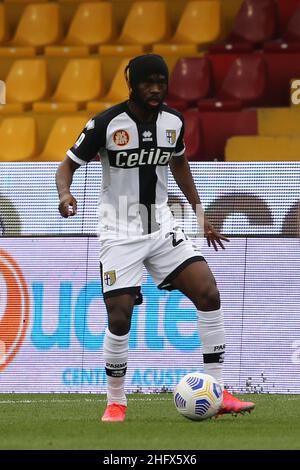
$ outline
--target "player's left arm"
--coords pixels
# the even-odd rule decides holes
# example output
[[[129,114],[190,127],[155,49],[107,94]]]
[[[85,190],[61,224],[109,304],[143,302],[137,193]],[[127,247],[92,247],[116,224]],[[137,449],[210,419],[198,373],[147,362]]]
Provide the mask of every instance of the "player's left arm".
[[[212,244],[215,250],[218,251],[218,245],[223,249],[225,249],[223,241],[229,242],[229,239],[220,234],[212,225],[206,216],[204,212],[198,192],[192,175],[188,161],[184,154],[179,156],[174,156],[170,161],[170,168],[176,182],[195,212],[200,227],[203,226],[204,230],[204,235],[207,239],[208,247]]]

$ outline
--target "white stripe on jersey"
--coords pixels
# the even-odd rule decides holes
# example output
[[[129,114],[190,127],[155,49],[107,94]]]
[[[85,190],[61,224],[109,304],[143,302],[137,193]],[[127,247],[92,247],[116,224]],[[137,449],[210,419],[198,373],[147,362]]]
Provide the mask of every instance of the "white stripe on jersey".
[[[183,155],[184,151],[183,130],[183,120],[180,114],[164,105],[162,110],[157,116],[156,121],[150,122],[139,122],[131,112],[127,103],[123,103],[93,117],[94,127],[88,126],[83,130],[84,138],[78,139],[76,143],[66,154],[80,165],[90,161],[99,151],[103,168],[102,185],[102,193],[100,209],[100,226],[102,234],[105,238],[115,235],[120,236],[124,227],[131,223],[131,228],[124,234],[125,238],[129,236],[140,236],[145,234],[145,223],[150,223],[141,218],[138,208],[140,203],[146,207],[155,206],[157,211],[168,220],[170,212],[167,205],[168,197],[168,163],[171,157]],[[127,205],[127,213],[124,207],[125,198]],[[135,211],[136,217],[132,217]]]
[[[87,162],[79,158],[69,149],[66,153],[71,159],[80,165],[84,165],[88,163]]]
[[[176,154],[174,151],[173,156],[183,156],[185,152],[185,148],[184,146],[183,150],[177,153]]]
[[[174,149],[174,143],[178,140],[182,126],[182,122],[179,117],[166,111],[163,111],[159,114],[156,125],[157,131],[157,143],[158,147],[169,147]],[[167,137],[167,131],[176,131],[176,136],[174,136],[175,142],[171,143],[173,142]]]

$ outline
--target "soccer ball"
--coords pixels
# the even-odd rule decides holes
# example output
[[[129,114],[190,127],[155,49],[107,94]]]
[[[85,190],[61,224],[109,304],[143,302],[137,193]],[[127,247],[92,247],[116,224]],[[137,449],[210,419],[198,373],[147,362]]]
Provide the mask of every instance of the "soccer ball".
[[[221,387],[217,381],[211,375],[196,372],[192,372],[184,376],[177,385],[174,391],[174,401],[177,411],[184,416],[193,420],[203,420],[214,416],[218,411],[222,404],[223,399],[223,395]]]

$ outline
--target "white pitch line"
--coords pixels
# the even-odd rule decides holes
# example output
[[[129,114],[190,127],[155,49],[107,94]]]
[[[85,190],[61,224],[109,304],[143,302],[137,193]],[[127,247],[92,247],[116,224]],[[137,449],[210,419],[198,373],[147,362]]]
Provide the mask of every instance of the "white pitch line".
[[[106,396],[101,398],[97,398],[67,399],[55,399],[49,398],[48,400],[42,399],[43,400],[38,399],[34,400],[0,400],[0,404],[32,404],[45,403],[49,404],[54,403],[71,403],[69,404],[78,403],[82,403],[83,401],[88,402],[106,402]],[[142,397],[138,398],[128,397],[128,401],[139,402],[154,402],[156,401],[161,402],[168,401],[172,398],[170,393],[170,397]],[[285,399],[289,401],[299,401],[300,397],[287,397],[286,395]]]
[[[34,404],[43,403],[48,403],[46,404],[53,403],[82,403],[82,401],[91,402],[106,402],[106,398],[93,399],[89,399],[85,398],[83,400],[77,399],[69,399],[71,400],[63,399],[51,399],[47,400],[38,400],[40,399],[34,400],[0,400],[0,405],[3,404],[29,404],[36,403]],[[144,402],[151,401],[169,401],[171,397],[169,398],[130,398],[129,396],[128,400],[131,401],[140,401]]]
[[[0,404],[34,404],[45,403],[49,404],[54,403],[71,403],[69,404],[78,403],[82,403],[83,401],[88,402],[106,402],[106,398],[105,397],[101,398],[97,398],[91,399],[92,398],[74,399],[53,399],[49,398],[48,400],[43,399],[43,400],[38,399],[34,400],[0,400]],[[134,398],[128,397],[128,401],[139,402],[156,402],[154,401],[163,402],[171,400],[171,394],[170,397],[148,397]],[[300,396],[298,397],[285,397],[286,400],[291,401],[300,401]]]

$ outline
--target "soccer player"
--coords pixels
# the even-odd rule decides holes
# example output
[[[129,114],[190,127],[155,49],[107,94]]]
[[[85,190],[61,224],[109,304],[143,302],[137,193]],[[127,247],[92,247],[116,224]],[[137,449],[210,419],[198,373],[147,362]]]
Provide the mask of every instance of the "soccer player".
[[[164,101],[168,88],[168,68],[162,57],[154,54],[145,54],[131,60],[125,70],[125,74],[130,92],[129,100],[112,107],[91,119],[57,170],[56,181],[59,197],[59,211],[63,217],[75,216],[78,204],[70,191],[73,175],[76,169],[92,160],[99,154],[101,159],[103,174],[100,214],[100,236],[101,240],[100,257],[103,294],[108,316],[108,326],[106,330],[103,349],[107,379],[107,406],[101,421],[124,421],[127,405],[124,387],[127,364],[129,335],[133,306],[142,302],[141,288],[142,274],[144,265],[159,288],[169,290],[178,289],[193,302],[198,312],[198,327],[203,350],[204,372],[210,374],[222,385],[222,372],[225,349],[224,325],[219,293],[215,280],[204,258],[177,224],[168,206],[167,177],[169,164],[175,180],[192,207],[202,225],[208,245],[212,245],[216,251],[229,240],[215,230],[203,213],[200,200],[185,154],[183,118],[181,114],[165,105]],[[221,413],[240,413],[254,408],[254,403],[241,401],[224,390]]]

